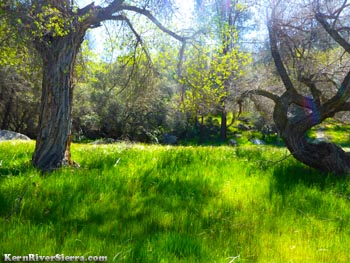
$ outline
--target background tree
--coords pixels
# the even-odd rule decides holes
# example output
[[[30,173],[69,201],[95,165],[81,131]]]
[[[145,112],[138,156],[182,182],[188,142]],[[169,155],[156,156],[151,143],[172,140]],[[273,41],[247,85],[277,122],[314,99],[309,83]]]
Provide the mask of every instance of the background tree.
[[[195,125],[199,124],[199,133],[200,143],[202,142],[204,118],[210,114],[215,115],[219,113],[221,117],[221,134],[220,139],[226,140],[227,118],[227,112],[230,108],[232,111],[237,102],[237,89],[235,86],[235,81],[244,74],[243,68],[250,60],[249,55],[241,51],[237,48],[231,48],[228,52],[225,46],[219,45],[211,45],[212,39],[205,38],[201,43],[195,44],[186,50],[182,73],[179,77],[179,82],[186,87],[182,104],[183,108],[191,113]],[[225,135],[223,139],[222,134]]]
[[[238,39],[240,39],[244,32],[249,30],[247,23],[251,16],[248,7],[252,4],[247,1],[229,0],[218,0],[208,1],[201,0],[196,1],[198,13],[198,17],[201,24],[208,28],[215,38],[215,42],[223,56],[229,56],[240,49]],[[241,75],[242,69],[246,61],[242,60],[241,66],[237,67],[239,60],[235,64],[235,69],[224,79],[222,84],[225,95],[221,97],[220,106],[218,109],[218,113],[220,113],[221,117],[220,140],[225,141],[227,136],[227,116],[230,111],[230,106],[235,97],[239,97],[239,92],[237,88],[237,80]]]
[[[11,21],[0,15],[0,105],[0,129],[13,130],[24,133],[33,138],[36,136],[38,122],[37,118],[40,103],[38,98],[40,93],[41,76],[40,71],[40,63],[38,57],[33,53],[31,49],[25,45],[25,41],[16,34]]]
[[[244,23],[248,20],[249,16],[248,10],[246,6],[237,1],[195,1],[194,18],[193,26],[200,29],[201,35],[197,40],[190,43],[183,47],[183,52],[181,57],[183,62],[176,70],[177,79],[180,83],[180,100],[183,110],[188,111],[191,122],[199,131],[200,142],[203,134],[204,117],[209,114],[220,115],[221,120],[220,137],[222,141],[226,141],[227,123],[227,116],[230,111],[234,113],[239,95],[238,80],[244,73],[244,67],[249,61],[249,56],[240,49],[238,42],[239,36],[244,27]]]
[[[163,84],[159,76],[141,48],[137,48],[136,53],[131,50],[129,55],[121,56],[114,63],[107,63],[102,61],[94,62],[94,67],[88,74],[91,79],[86,83],[79,83],[76,88],[76,101],[73,113],[73,124],[75,132],[78,133],[86,138],[93,139],[105,137],[116,139],[126,139],[134,141],[151,142],[157,142],[157,138],[161,131],[165,125],[165,117],[166,111],[165,106],[167,94],[163,90]]]

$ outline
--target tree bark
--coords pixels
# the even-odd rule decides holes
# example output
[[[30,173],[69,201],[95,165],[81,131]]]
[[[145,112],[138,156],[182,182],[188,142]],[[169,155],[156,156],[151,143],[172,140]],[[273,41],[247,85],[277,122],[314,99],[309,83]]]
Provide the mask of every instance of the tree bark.
[[[198,144],[202,144],[204,140],[204,134],[203,136],[204,128],[204,116],[201,115],[199,118],[200,121],[198,121],[199,127],[199,135]]]
[[[42,92],[40,113],[39,126],[39,132],[37,136],[35,151],[32,159],[33,165],[43,171],[50,171],[63,166],[72,164],[70,152],[71,123],[72,107],[72,97],[73,91],[72,80],[73,68],[76,56],[85,34],[84,30],[74,32],[70,32],[67,36],[55,38],[48,44],[41,43],[36,43],[36,47],[42,56],[43,64],[43,71]]]
[[[223,109],[221,113],[221,120],[220,135],[220,139],[222,142],[226,141],[227,137],[227,113],[225,109]]]
[[[308,111],[305,108],[294,116],[290,116],[290,109],[291,101],[288,92],[280,97],[275,106],[274,113],[274,120],[277,128],[288,149],[297,160],[309,166],[324,172],[331,172],[340,175],[350,174],[350,154],[343,151],[340,147],[333,143],[324,142],[312,143],[307,140],[306,132],[323,121],[323,118],[318,120],[318,113],[315,111]]]

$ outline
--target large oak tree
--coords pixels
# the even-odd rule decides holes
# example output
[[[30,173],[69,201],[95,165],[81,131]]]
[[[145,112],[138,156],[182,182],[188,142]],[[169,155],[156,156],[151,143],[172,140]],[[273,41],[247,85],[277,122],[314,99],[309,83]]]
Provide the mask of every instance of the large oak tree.
[[[41,104],[39,126],[39,132],[37,136],[35,151],[32,159],[33,165],[43,171],[50,171],[65,165],[71,165],[70,145],[73,86],[72,81],[73,69],[77,54],[88,29],[101,26],[101,22],[109,20],[120,21],[129,27],[140,43],[140,38],[127,15],[133,13],[145,16],[156,25],[159,29],[180,41],[185,41],[186,39],[166,28],[152,13],[162,14],[165,5],[171,5],[171,1],[154,0],[136,1],[117,0],[107,1],[101,5],[97,5],[93,2],[83,8],[78,8],[69,0],[6,0],[0,3],[1,14],[10,17],[20,33],[31,42],[42,58],[42,70],[43,74]]]

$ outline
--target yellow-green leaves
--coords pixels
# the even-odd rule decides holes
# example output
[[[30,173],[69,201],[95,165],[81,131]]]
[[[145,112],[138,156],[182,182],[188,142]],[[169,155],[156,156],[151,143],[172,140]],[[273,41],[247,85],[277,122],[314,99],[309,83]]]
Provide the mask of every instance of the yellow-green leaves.
[[[194,46],[186,51],[185,55],[186,59],[183,64],[181,76],[177,78],[180,83],[186,87],[186,91],[184,95],[183,106],[183,110],[192,112],[194,116],[200,115],[203,116],[215,111],[221,104],[225,103],[225,99],[231,91],[230,88],[235,81],[244,74],[243,66],[250,62],[250,55],[241,51],[237,48],[228,49],[224,46],[218,46],[203,45],[199,46]]]
[[[32,14],[34,22],[33,21],[34,27],[32,30],[32,35],[38,37],[42,37],[45,35],[49,35],[53,37],[62,37],[66,35],[70,32],[72,19],[68,17],[55,7],[50,6],[52,5],[48,5],[41,8],[41,12],[37,12],[33,10]]]

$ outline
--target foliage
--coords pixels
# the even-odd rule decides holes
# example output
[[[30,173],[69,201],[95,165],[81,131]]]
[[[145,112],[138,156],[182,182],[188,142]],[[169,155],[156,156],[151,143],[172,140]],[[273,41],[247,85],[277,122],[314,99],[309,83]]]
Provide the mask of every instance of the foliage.
[[[34,146],[34,142],[1,142],[0,147],[0,159],[2,163],[0,170],[0,203],[2,208],[0,214],[0,253],[11,253],[15,255],[23,255],[33,252],[43,255],[106,255],[109,261],[130,262],[231,262],[288,262],[350,262],[348,250],[350,223],[349,203],[350,187],[349,180],[321,174],[299,163],[291,157],[286,159],[287,150],[270,147],[166,147],[135,144],[116,144],[108,146],[82,145],[72,144],[72,157],[80,163],[81,169],[63,169],[42,177],[29,162]]]
[[[186,60],[183,64],[183,70],[181,76],[179,76],[179,82],[187,87],[184,97],[183,105],[184,109],[192,113],[193,118],[200,116],[205,116],[218,110],[226,100],[224,98],[232,97],[231,91],[227,87],[229,81],[231,86],[233,81],[235,81],[244,74],[243,68],[250,60],[249,55],[243,52],[240,52],[237,48],[227,51],[224,46],[218,46],[205,45],[205,41],[201,46],[194,46],[185,53]]]
[[[239,101],[240,92],[237,87],[240,79],[244,73],[244,67],[250,62],[250,58],[249,54],[242,51],[237,41],[243,30],[242,25],[247,18],[248,13],[245,6],[236,1],[218,1],[197,1],[196,9],[198,9],[196,14],[198,26],[206,33],[191,44],[194,45],[183,56],[184,61],[183,65],[184,69],[178,72],[180,83],[187,88],[185,92],[182,92],[182,101],[183,107],[188,109],[196,123],[198,116],[202,119],[210,113],[221,114],[221,120],[220,137],[222,141],[226,141],[227,123],[227,115],[230,111],[235,112]],[[200,134],[202,131],[203,121],[201,121],[200,128]]]
[[[4,17],[0,17],[0,107],[0,129],[6,129],[13,130],[24,133],[33,138],[36,136],[38,120],[38,113],[40,93],[41,77],[40,62],[32,47],[25,44],[26,42],[22,39],[14,32],[12,23]]]
[[[156,142],[158,134],[164,125],[166,98],[167,95],[163,89],[161,80],[157,75],[144,53],[139,48],[125,56],[120,56],[116,62],[110,63],[106,63],[102,61],[96,62],[88,62],[92,64],[82,76],[82,78],[88,78],[88,83],[81,82],[77,85],[76,92],[76,100],[74,114],[74,123],[75,131],[88,138],[93,139],[100,137],[108,137],[116,139],[124,139],[147,142]]]
[[[37,14],[37,7],[33,4],[33,13],[30,14],[34,22],[34,27],[32,33],[33,36],[42,38],[46,35],[50,35],[53,37],[62,37],[68,34],[71,30],[70,26],[72,22],[64,16],[62,12],[56,7],[52,6],[49,4],[41,7],[41,12]]]

